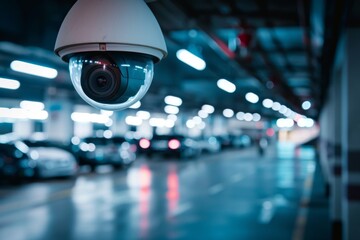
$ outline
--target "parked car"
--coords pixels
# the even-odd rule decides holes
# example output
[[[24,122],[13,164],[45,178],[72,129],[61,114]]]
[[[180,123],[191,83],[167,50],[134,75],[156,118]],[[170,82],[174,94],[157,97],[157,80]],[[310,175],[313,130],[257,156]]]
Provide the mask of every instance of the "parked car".
[[[220,135],[222,136],[218,136],[216,137],[219,142],[220,142],[221,147],[222,151],[223,149],[227,149],[232,147],[232,141],[230,136],[226,135]]]
[[[202,138],[197,140],[198,143],[200,148],[201,148],[202,152],[207,153],[216,153],[220,151],[221,149],[221,144],[219,140],[215,137],[209,137],[205,138]]]
[[[237,136],[233,136],[232,141],[232,143],[233,147],[238,148],[243,148],[250,147],[252,143],[252,141],[250,137],[251,136],[245,135],[239,135]]]
[[[74,176],[77,171],[77,163],[75,157],[70,152],[55,146],[48,146],[37,143],[33,145],[28,141],[16,141],[4,144],[0,144],[0,158],[2,159],[1,168],[1,175],[6,178],[34,178],[67,177]]]
[[[110,139],[99,137],[89,137],[82,140],[75,151],[77,155],[80,165],[86,165],[90,166],[93,172],[98,165],[111,165],[115,168],[120,168],[124,166],[130,165],[136,158],[136,153],[137,149],[136,144],[128,141],[122,137],[115,137]]]
[[[155,154],[160,154],[164,156],[173,156],[181,158],[185,158],[196,157],[200,155],[201,149],[198,143],[192,139],[181,135],[156,135],[150,140],[144,138],[140,140],[139,144],[144,150],[147,156],[151,157]]]

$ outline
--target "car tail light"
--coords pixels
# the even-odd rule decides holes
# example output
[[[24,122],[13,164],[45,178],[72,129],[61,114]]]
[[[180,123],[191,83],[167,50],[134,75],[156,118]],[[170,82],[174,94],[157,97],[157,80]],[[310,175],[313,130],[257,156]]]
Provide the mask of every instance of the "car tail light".
[[[169,148],[174,150],[179,148],[181,144],[180,145],[180,141],[176,139],[172,139],[168,142],[168,146]]]
[[[144,149],[148,149],[150,146],[150,141],[148,139],[144,139],[144,138],[139,141],[139,146]]]

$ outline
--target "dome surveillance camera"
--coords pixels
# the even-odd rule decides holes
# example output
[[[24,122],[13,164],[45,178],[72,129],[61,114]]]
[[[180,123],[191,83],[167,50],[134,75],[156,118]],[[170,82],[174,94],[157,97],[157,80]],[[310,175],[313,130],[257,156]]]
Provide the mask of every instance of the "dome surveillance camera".
[[[64,20],[59,31],[55,46],[55,53],[61,57],[64,61],[69,62],[70,77],[76,90],[85,101],[94,107],[107,110],[121,110],[131,106],[142,98],[149,88],[153,78],[154,70],[154,64],[166,56],[167,52],[165,41],[159,25],[151,11],[143,0],[78,0],[71,9]]]

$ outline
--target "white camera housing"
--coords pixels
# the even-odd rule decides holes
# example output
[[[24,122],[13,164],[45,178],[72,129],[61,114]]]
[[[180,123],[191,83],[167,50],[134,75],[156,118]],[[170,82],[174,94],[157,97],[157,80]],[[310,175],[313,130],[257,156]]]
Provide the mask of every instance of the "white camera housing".
[[[129,107],[141,99],[149,89],[154,73],[153,65],[167,55],[165,40],[156,18],[143,0],[78,0],[71,9],[64,20],[58,34],[55,46],[55,53],[65,61],[69,63],[70,76],[75,89],[86,102],[95,107],[107,110],[121,110]]]

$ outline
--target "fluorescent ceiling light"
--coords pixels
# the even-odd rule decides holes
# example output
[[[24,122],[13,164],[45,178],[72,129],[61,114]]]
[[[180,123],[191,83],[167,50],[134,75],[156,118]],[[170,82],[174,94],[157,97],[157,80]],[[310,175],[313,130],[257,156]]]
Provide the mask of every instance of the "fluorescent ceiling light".
[[[167,119],[169,119],[175,122],[175,120],[176,122],[178,118],[177,115],[171,114],[167,116]]]
[[[208,104],[206,104],[202,106],[202,110],[205,111],[209,114],[215,113],[214,112],[215,110],[213,106]]]
[[[186,123],[187,128],[191,129],[195,127],[196,125],[194,121],[192,120],[188,120]]]
[[[179,112],[179,108],[175,106],[167,105],[166,107],[165,105],[164,111],[168,114],[178,114]]]
[[[239,112],[236,114],[236,118],[241,121],[244,120],[245,113],[243,112]]]
[[[172,96],[166,96],[164,100],[166,104],[176,106],[181,106],[182,104],[182,99],[178,97]]]
[[[151,116],[151,114],[149,112],[145,111],[138,111],[136,114],[136,116],[144,120],[148,120]]]
[[[310,101],[306,101],[302,103],[302,108],[305,110],[307,110],[311,108],[311,102]]]
[[[134,126],[139,126],[141,125],[143,121],[140,117],[134,116],[128,116],[125,118],[125,122],[127,125]]]
[[[139,101],[135,103],[128,108],[132,109],[136,109],[140,108],[141,104],[141,102]]]
[[[13,90],[15,90],[19,88],[20,86],[20,82],[16,80],[4,78],[0,78],[0,88],[8,89]]]
[[[253,120],[253,114],[249,113],[246,113],[244,116],[244,120],[249,122]]]
[[[281,107],[281,104],[278,102],[274,102],[272,108],[274,111],[279,111]]]
[[[85,123],[92,123],[105,124],[109,122],[111,120],[108,116],[100,114],[95,114],[78,112],[74,112],[71,114],[71,118],[74,122]]]
[[[248,102],[253,103],[257,103],[259,100],[258,94],[257,96],[255,93],[250,92],[246,94],[245,97]]]
[[[198,113],[198,116],[204,119],[208,117],[209,115],[209,113],[208,112],[204,110],[200,110]]]
[[[20,102],[20,106],[23,110],[24,109],[35,111],[40,111],[44,109],[45,108],[44,103],[40,102],[30,101],[28,101],[25,100]]]
[[[11,62],[10,66],[13,71],[15,71],[28,74],[46,78],[51,79],[52,79],[56,78],[58,74],[57,70],[52,68],[46,67],[39,65],[34,64],[16,60],[12,62]]]
[[[198,116],[194,116],[196,117],[193,117],[192,121],[193,119],[194,123],[198,125],[199,124],[201,124],[202,120],[202,118]]]
[[[217,86],[221,89],[227,92],[231,93],[235,92],[236,88],[235,84],[234,84],[231,82],[225,79],[219,79],[217,82]]]
[[[222,111],[224,112],[223,113],[224,117],[229,118],[233,117],[234,115],[234,111],[231,109],[226,109]]]
[[[101,114],[104,115],[109,116],[109,117],[113,115],[114,112],[112,111],[104,110],[100,110]]]
[[[179,60],[192,67],[200,71],[204,70],[206,67],[206,63],[204,60],[197,56],[185,49],[181,49],[177,51],[176,55]]]
[[[257,113],[255,113],[251,116],[253,116],[253,119],[252,120],[256,122],[260,121],[261,119],[261,115]]]
[[[46,120],[48,117],[48,112],[43,110],[30,110],[19,108],[10,108],[12,109],[6,108],[0,108],[0,118],[11,119],[22,119],[41,120]]]
[[[269,99],[264,99],[262,103],[265,108],[272,108],[273,104],[273,100]]]
[[[103,136],[107,139],[108,139],[112,138],[113,134],[111,130],[105,130],[103,134]],[[91,150],[90,148],[89,150]]]
[[[279,113],[284,114],[286,113],[288,109],[285,105],[281,105],[281,107],[279,111]]]
[[[298,120],[297,125],[300,127],[306,127],[310,128],[314,126],[315,123],[313,119],[307,118],[302,118]]]
[[[290,128],[294,126],[294,121],[292,119],[286,118],[281,118],[277,120],[276,125],[280,128]]]
[[[149,122],[150,126],[155,127],[164,127],[166,124],[166,120],[162,118],[150,118]]]
[[[165,127],[168,128],[173,128],[175,126],[175,122],[174,121],[170,119],[166,119],[165,122]]]

